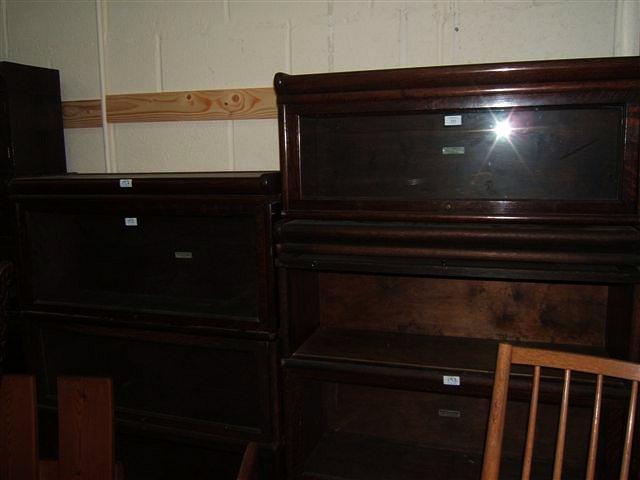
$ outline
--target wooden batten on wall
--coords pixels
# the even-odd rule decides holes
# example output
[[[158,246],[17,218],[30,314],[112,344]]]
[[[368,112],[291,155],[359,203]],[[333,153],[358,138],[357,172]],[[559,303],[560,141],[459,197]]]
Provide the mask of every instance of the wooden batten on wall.
[[[277,118],[275,91],[271,88],[250,88],[246,89],[235,89],[148,93],[107,95],[107,122],[114,123],[181,121],[247,119],[272,119]],[[89,128],[102,126],[101,115],[101,103],[99,99],[63,102],[63,119],[65,128]]]

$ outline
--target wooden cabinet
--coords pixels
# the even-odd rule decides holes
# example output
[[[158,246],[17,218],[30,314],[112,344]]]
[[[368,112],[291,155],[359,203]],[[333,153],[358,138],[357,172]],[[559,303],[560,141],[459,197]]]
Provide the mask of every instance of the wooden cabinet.
[[[28,333],[29,367],[38,373],[40,407],[47,412],[56,405],[55,378],[60,375],[107,376],[113,378],[119,451],[128,478],[163,478],[162,462],[173,463],[173,469],[192,463],[185,471],[197,478],[210,478],[216,470],[204,471],[218,461],[221,478],[232,478],[239,463],[237,456],[250,440],[261,443],[263,478],[278,478],[279,412],[276,291],[272,249],[272,223],[279,214],[279,175],[275,172],[248,172],[244,173],[93,175],[73,175],[17,178],[11,182],[11,194],[17,211],[20,254],[19,275],[20,322]],[[167,456],[154,465],[149,458],[153,453]]]
[[[11,209],[7,193],[7,182],[15,176],[65,173],[66,165],[61,106],[59,72],[55,70],[24,65],[8,62],[0,62],[0,223],[2,227],[0,235],[0,258],[13,258],[13,241],[7,232],[13,231]]]
[[[274,301],[275,291],[271,242],[271,224],[278,211],[278,185],[276,175],[259,174],[242,176],[236,175],[152,175],[125,178],[104,176],[70,175],[65,177],[21,178],[12,183],[12,193],[18,210],[23,272],[20,294],[22,308],[41,311],[78,312],[113,317],[135,323],[154,323],[247,331],[264,334],[276,330]],[[130,183],[132,187],[120,187],[120,182]],[[249,181],[253,180],[253,193]]]
[[[507,341],[639,361],[640,353],[638,190],[638,101],[640,97],[640,58],[634,58],[540,62],[275,77],[280,111],[281,164],[284,177],[283,219],[276,229],[282,335],[285,346],[285,422],[287,472],[291,479],[405,480],[421,478],[478,479],[498,342]],[[593,381],[575,377],[570,398],[575,435],[569,440],[563,478],[583,478],[589,430]],[[503,478],[518,478],[532,372],[513,371]],[[547,371],[540,414],[535,478],[550,478],[562,376]],[[600,479],[618,475],[609,470],[622,439],[617,416],[629,392],[613,381],[607,385],[607,415],[601,435]]]
[[[282,168],[284,181],[284,211],[288,217],[357,219],[475,221],[533,221],[596,224],[633,223],[637,209],[637,148],[639,125],[638,67],[636,58],[614,58],[583,61],[534,62],[434,68],[291,76],[279,73],[274,80],[280,104]]]

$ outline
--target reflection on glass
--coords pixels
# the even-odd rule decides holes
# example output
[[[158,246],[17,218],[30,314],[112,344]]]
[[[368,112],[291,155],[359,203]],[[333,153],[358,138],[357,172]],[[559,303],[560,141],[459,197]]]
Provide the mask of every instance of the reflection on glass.
[[[509,119],[501,120],[496,122],[495,127],[494,125],[493,130],[496,135],[497,140],[505,139],[509,139],[512,132],[512,127],[511,127]]]

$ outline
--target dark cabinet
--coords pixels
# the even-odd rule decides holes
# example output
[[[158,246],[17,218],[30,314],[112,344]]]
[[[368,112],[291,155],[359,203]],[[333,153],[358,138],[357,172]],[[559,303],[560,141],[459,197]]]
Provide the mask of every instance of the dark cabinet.
[[[116,413],[118,459],[123,462],[127,478],[163,478],[178,471],[193,478],[234,478],[244,448],[249,441],[260,443],[261,478],[279,478],[280,435],[276,292],[272,245],[272,224],[279,214],[280,189],[278,172],[42,176],[13,179],[10,187],[18,218],[19,258],[19,320],[27,334],[29,365],[38,375],[41,411],[49,412],[56,406],[56,378],[61,375],[107,376],[113,378]]]
[[[8,62],[0,62],[0,223],[3,233],[0,233],[0,258],[13,258],[13,241],[9,234],[12,230],[12,213],[7,191],[8,181],[15,176],[66,173],[66,164],[61,105],[59,73],[55,70],[24,65]]]
[[[284,430],[287,441],[286,464],[289,478],[358,480],[461,479],[479,479],[498,342],[504,341],[637,361],[640,357],[638,189],[638,101],[640,97],[640,58],[624,58],[449,67],[275,77],[280,113],[281,162],[284,180],[283,219],[276,228],[285,376]],[[575,377],[572,382],[570,428],[562,478],[584,478],[594,384],[590,379]],[[532,374],[527,368],[512,371],[502,473],[505,478],[519,478]],[[549,370],[542,390],[533,478],[550,478],[562,375]],[[600,435],[599,478],[615,478],[614,466],[622,441],[619,415],[630,393],[623,385],[610,381],[606,386],[606,415]]]
[[[63,178],[23,178],[12,183],[12,190],[19,217],[23,271],[20,293],[22,308],[52,311],[82,312],[137,322],[195,326],[267,333],[275,331],[274,278],[271,245],[271,223],[278,212],[277,181],[274,175],[254,175],[254,192],[246,194],[245,180],[229,174],[226,186],[214,187],[225,175],[187,175],[175,184],[170,175],[127,178],[73,175]],[[120,181],[131,182],[132,187],[120,187]]]
[[[633,222],[637,207],[637,158],[639,97],[636,58],[614,58],[585,61],[539,62],[434,68],[344,73],[331,80],[325,75],[276,75],[275,83],[280,105],[282,166],[285,181],[284,210],[291,217],[361,219],[481,220],[489,216],[501,220],[563,222],[597,224]]]

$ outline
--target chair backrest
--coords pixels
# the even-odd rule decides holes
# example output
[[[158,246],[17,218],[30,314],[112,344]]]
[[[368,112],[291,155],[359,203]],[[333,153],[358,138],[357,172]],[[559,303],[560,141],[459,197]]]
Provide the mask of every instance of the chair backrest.
[[[631,382],[631,389],[619,478],[625,480],[629,479],[629,474],[638,395],[638,383],[640,379],[640,365],[611,359],[547,350],[518,347],[502,343],[499,348],[485,448],[482,476],[482,480],[498,480],[499,476],[511,365],[516,364],[533,366],[532,390],[522,469],[522,480],[529,480],[531,473],[540,387],[540,377],[541,367],[564,370],[562,394],[558,424],[552,480],[561,480],[566,438],[571,372],[582,372],[596,375],[594,403],[586,471],[586,480],[594,480],[596,471],[596,461],[600,424],[602,414],[603,382],[604,377],[613,377]]]

